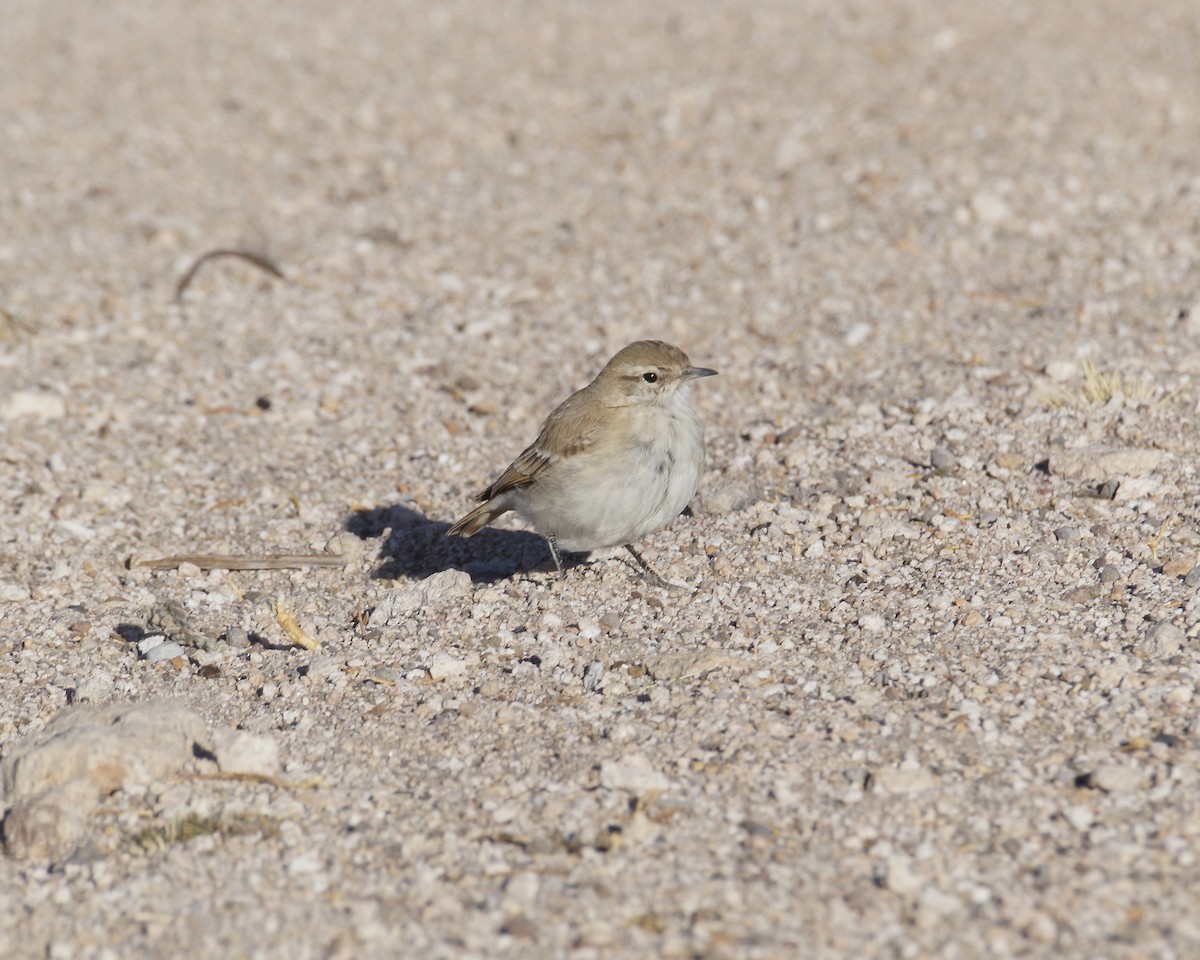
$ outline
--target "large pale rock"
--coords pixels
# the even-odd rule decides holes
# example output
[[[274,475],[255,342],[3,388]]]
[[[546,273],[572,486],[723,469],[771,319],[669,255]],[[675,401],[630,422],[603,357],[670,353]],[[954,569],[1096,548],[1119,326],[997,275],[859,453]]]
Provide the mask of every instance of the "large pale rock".
[[[649,658],[645,665],[651,676],[661,682],[684,680],[696,677],[723,668],[745,669],[745,661],[731,655],[707,649],[671,651]]]
[[[278,744],[270,737],[227,728],[213,730],[212,744],[217,763],[222,773],[267,777],[274,777],[281,773],[281,764]]]
[[[99,800],[130,783],[150,783],[190,767],[198,747],[208,751],[206,726],[199,716],[181,705],[167,700],[142,703],[74,707],[61,712],[42,729],[9,749],[0,763],[0,805],[7,810],[4,825],[5,846],[11,856],[53,858],[68,852],[84,835]]]
[[[85,779],[102,795],[114,792],[127,782],[146,783],[174,773],[193,759],[193,744],[206,744],[208,739],[203,719],[182,705],[169,701],[152,701],[143,703],[81,706],[62,711],[41,730],[28,736],[5,755],[0,765],[0,797],[10,804],[75,779]]]
[[[86,833],[91,819],[99,805],[100,796],[88,780],[78,779],[53,787],[31,796],[19,798],[8,812],[3,823],[5,848],[10,856],[17,858],[51,859],[75,846]]]
[[[470,575],[462,570],[449,569],[434,574],[420,581],[403,585],[382,600],[370,616],[371,625],[393,625],[405,619],[412,612],[470,595],[472,584]]]
[[[1164,451],[1152,449],[1120,448],[1098,445],[1062,451],[1051,455],[1049,459],[1049,471],[1056,476],[1100,483],[1114,477],[1138,477],[1153,471],[1159,464],[1165,455]]]

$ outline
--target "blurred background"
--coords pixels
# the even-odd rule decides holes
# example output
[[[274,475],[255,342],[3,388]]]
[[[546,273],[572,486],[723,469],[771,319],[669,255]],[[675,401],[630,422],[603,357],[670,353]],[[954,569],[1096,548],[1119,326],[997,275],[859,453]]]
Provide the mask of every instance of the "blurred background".
[[[137,457],[139,429],[166,432],[190,475],[257,469],[247,451],[269,446],[274,469],[338,486],[343,501],[387,497],[389,477],[406,477],[427,508],[448,497],[447,517],[562,397],[626,341],[666,336],[724,374],[708,393],[717,439],[759,425],[777,431],[890,394],[911,400],[955,389],[967,364],[1009,373],[1083,355],[1117,357],[1155,378],[1165,366],[1195,368],[1196,323],[1186,315],[1200,296],[1200,80],[1196,59],[1200,14],[1193,3],[818,3],[451,3],[101,4],[52,1],[10,5],[0,37],[0,376],[14,388],[51,389],[86,426],[79,443],[134,430],[121,456]],[[287,274],[282,283],[235,259],[206,263],[176,305],[173,287],[197,256],[224,247],[266,254]],[[291,452],[316,430],[324,456]],[[203,410],[247,411],[214,424]],[[500,446],[467,443],[501,428]],[[412,459],[424,450],[443,468]]]

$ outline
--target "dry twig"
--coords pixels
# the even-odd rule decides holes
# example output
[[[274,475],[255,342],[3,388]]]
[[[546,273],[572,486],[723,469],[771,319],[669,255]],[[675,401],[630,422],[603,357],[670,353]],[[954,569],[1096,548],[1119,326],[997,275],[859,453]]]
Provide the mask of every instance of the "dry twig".
[[[205,570],[217,569],[232,570],[271,570],[292,569],[306,566],[323,567],[343,567],[349,560],[340,554],[298,554],[279,554],[260,557],[237,555],[194,554],[172,556],[157,558],[134,558],[130,560],[129,567],[143,567],[153,569],[174,569],[187,562]]]
[[[194,261],[177,284],[175,294],[175,301],[179,302],[187,288],[202,265],[210,260],[222,257],[231,257],[241,259],[280,279],[286,279],[279,267],[272,261],[264,255],[247,250],[237,249],[215,249],[204,254]]]

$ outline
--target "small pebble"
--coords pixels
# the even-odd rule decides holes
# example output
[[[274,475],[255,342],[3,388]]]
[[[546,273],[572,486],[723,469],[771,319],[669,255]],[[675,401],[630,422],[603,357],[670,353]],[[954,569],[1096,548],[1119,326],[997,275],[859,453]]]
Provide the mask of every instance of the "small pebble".
[[[27,588],[19,584],[8,581],[0,581],[0,602],[21,603],[30,599],[30,594]]]
[[[918,928],[925,930],[940,929],[946,926],[947,919],[962,910],[962,902],[956,895],[928,886],[918,895],[918,901],[914,920]]]
[[[467,665],[465,661],[446,653],[439,653],[430,659],[429,668],[430,677],[435,680],[443,680],[453,676],[461,675],[467,671]]]
[[[66,412],[65,402],[61,396],[48,390],[25,390],[12,393],[0,405],[0,418],[11,420],[26,417],[45,420],[62,418]]]
[[[1071,360],[1060,359],[1052,361],[1046,364],[1044,371],[1047,377],[1056,383],[1065,383],[1075,378],[1079,372],[1079,365]]]
[[[954,453],[947,448],[943,447],[938,447],[933,450],[930,456],[931,467],[940,474],[951,474],[958,468],[958,459]]]
[[[1170,621],[1163,621],[1153,625],[1147,630],[1141,646],[1146,654],[1153,657],[1163,659],[1173,656],[1178,653],[1184,648],[1187,638],[1183,629]]]
[[[1162,571],[1164,575],[1171,577],[1185,578],[1194,568],[1194,564],[1191,558],[1177,557],[1168,560],[1162,564]]]
[[[606,761],[601,764],[600,777],[601,786],[610,790],[621,790],[638,795],[650,792],[663,792],[670,787],[671,781],[663,774],[652,768],[643,756],[631,756],[620,762]]]
[[[882,884],[885,888],[903,896],[913,895],[921,889],[925,882],[923,878],[913,870],[911,857],[894,853],[886,862],[882,878]]]
[[[177,657],[185,655],[185,649],[179,644],[173,641],[163,641],[150,648],[144,655],[144,659],[149,662],[156,662],[173,659]]]
[[[599,685],[604,673],[604,665],[599,661],[592,661],[585,670],[582,681],[583,687],[586,691],[594,691]]]
[[[958,620],[959,626],[970,627],[980,626],[986,622],[987,618],[982,612],[976,609],[971,609]]]
[[[271,737],[229,728],[217,728],[211,735],[211,745],[219,768],[223,773],[262,776],[277,776],[281,769],[279,746]]]
[[[114,678],[111,674],[97,670],[76,685],[74,699],[78,702],[99,702],[105,700],[112,694],[115,684]]]
[[[335,657],[318,655],[311,659],[303,675],[311,681],[316,682],[324,681],[340,673],[342,665]]]
[[[774,833],[774,828],[767,824],[751,819],[746,819],[739,824],[746,833],[753,837],[770,838]]]
[[[601,635],[601,631],[599,623],[595,620],[590,618],[581,618],[578,625],[580,638],[587,640],[593,640],[597,638]]]
[[[1090,806],[1080,804],[1071,806],[1063,810],[1063,817],[1077,830],[1084,831],[1090,828],[1096,819]]]
[[[501,933],[514,938],[525,940],[532,940],[537,936],[538,924],[524,914],[517,914],[508,918],[500,928]]]
[[[160,634],[151,634],[144,637],[136,643],[136,648],[140,656],[144,657],[153,649],[166,642],[166,637]]]
[[[1110,763],[1100,765],[1086,777],[1087,785],[1108,793],[1127,793],[1140,789],[1144,783],[1144,777],[1138,769],[1127,765]]]
[[[974,195],[971,201],[971,206],[975,215],[981,223],[994,225],[1008,219],[1011,214],[1011,210],[1007,202],[997,195],[986,191],[982,191]]]
[[[930,771],[922,767],[882,767],[874,772],[875,787],[878,792],[893,794],[908,794],[929,790],[939,785],[938,777]]]
[[[244,648],[250,646],[250,640],[247,631],[240,627],[235,626],[229,628],[226,632],[225,638],[228,645],[233,648]]]
[[[319,851],[311,850],[295,857],[286,863],[285,868],[290,875],[297,876],[312,875],[321,872],[323,865],[323,859]]]

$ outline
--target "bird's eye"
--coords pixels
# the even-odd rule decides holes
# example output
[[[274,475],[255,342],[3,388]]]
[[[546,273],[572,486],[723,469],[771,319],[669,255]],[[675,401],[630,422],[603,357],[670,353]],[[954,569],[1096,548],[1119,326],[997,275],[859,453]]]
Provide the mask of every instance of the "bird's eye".
[[[648,383],[653,383],[657,382],[658,378],[658,373],[652,372],[647,372],[642,375],[643,380]]]

